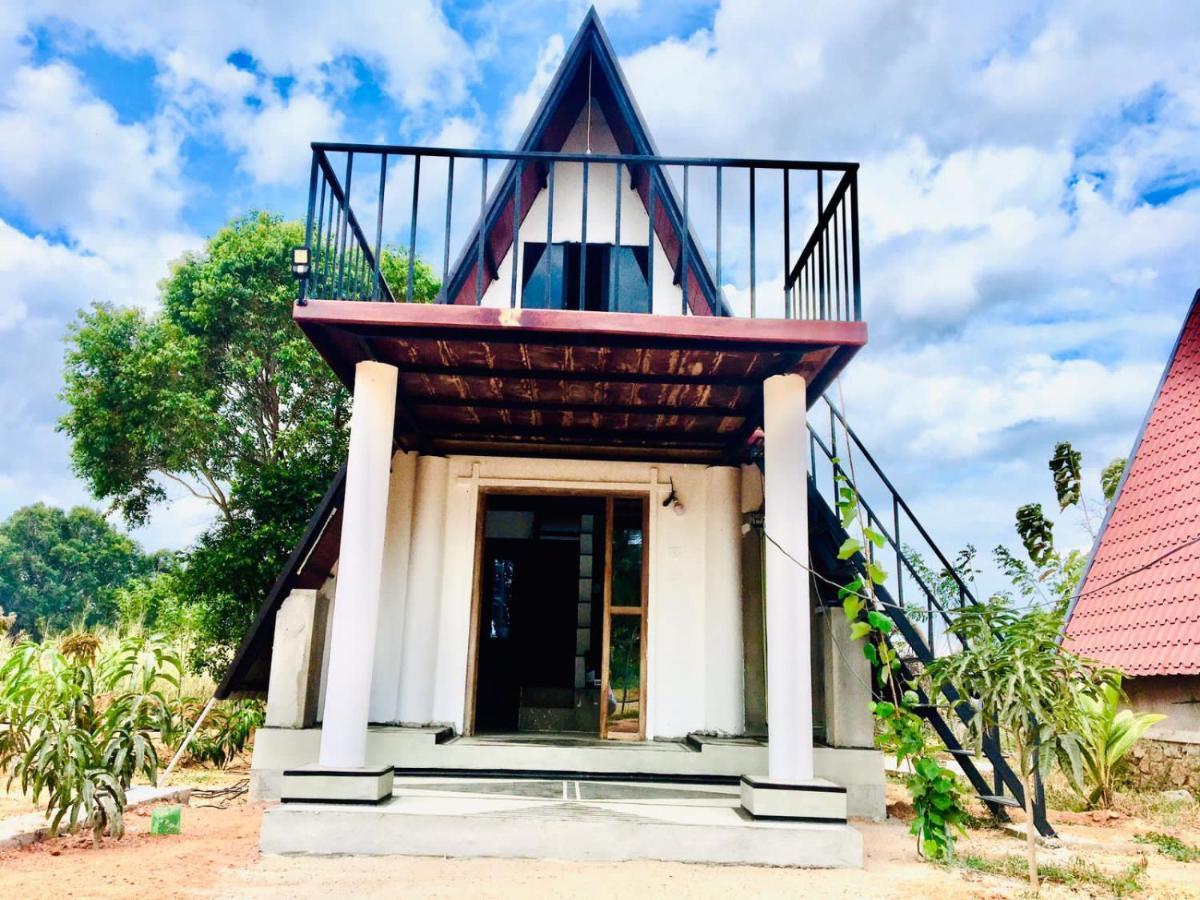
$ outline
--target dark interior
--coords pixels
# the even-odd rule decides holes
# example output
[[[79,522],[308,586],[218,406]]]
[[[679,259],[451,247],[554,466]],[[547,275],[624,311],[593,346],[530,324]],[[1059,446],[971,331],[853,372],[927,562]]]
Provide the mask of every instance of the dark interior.
[[[604,498],[491,495],[487,500],[481,590],[475,718],[475,732],[578,732],[598,734],[603,607]]]

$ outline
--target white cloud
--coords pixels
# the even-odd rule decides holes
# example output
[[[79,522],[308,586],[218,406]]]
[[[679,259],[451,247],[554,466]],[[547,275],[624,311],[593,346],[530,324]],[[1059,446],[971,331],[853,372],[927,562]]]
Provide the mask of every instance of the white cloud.
[[[514,96],[508,107],[500,130],[501,142],[504,147],[514,147],[528,125],[564,56],[565,42],[561,33],[549,36],[539,53],[534,77],[522,92]]]
[[[19,204],[35,227],[51,231],[62,230],[85,241],[106,231],[133,229],[140,231],[174,224],[184,200],[178,181],[176,143],[152,124],[120,124],[112,107],[92,96],[74,69],[60,63],[40,67],[21,66],[0,99],[0,131],[6,138],[0,145],[0,189]]]
[[[271,96],[261,110],[253,112],[244,109],[223,117],[222,124],[228,140],[242,151],[239,166],[259,184],[294,184],[301,179],[311,158],[310,141],[336,141],[341,139],[344,117],[326,100],[310,94],[298,94],[285,99]]]

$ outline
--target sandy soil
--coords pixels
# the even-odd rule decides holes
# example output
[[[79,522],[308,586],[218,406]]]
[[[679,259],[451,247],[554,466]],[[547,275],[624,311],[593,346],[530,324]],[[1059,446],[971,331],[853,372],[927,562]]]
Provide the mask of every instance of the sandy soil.
[[[545,860],[471,860],[420,858],[329,858],[263,857],[256,851],[261,805],[238,803],[225,810],[198,806],[185,809],[183,835],[159,838],[149,835],[149,809],[129,813],[127,837],[93,850],[88,836],[71,836],[0,854],[0,897],[41,897],[51,888],[56,894],[96,896],[309,897],[328,896],[507,897],[511,896],[605,898],[621,896],[720,897],[814,896],[827,897],[887,896],[952,898],[1026,896],[1023,883],[959,868],[947,870],[918,861],[905,822],[859,823],[868,852],[865,870],[824,872],[656,863],[580,863]],[[1145,897],[1200,897],[1200,864],[1175,863],[1132,841],[1133,837],[1158,826],[1134,818],[1066,814],[1066,848],[1043,851],[1042,860],[1062,862],[1080,855],[1109,872],[1118,873],[1145,854],[1149,862]],[[998,858],[1023,852],[1023,844],[1007,832],[988,828],[976,830],[960,846],[960,854]],[[1042,897],[1105,896],[1107,891],[1049,886]],[[1200,842],[1200,832],[1191,824],[1169,830],[1192,843]],[[895,803],[892,809],[903,816],[903,806]]]

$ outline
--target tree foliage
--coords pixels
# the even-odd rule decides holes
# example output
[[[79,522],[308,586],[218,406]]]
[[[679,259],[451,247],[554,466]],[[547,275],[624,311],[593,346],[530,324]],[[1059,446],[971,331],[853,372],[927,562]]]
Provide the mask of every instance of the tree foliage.
[[[90,633],[72,634],[58,645],[25,641],[14,647],[0,666],[0,767],[36,804],[44,801],[53,834],[63,826],[92,828],[95,843],[106,830],[116,837],[122,836],[126,791],[136,775],[155,782],[159,761],[153,736],[168,726],[171,714],[163,688],[178,688],[181,671],[179,658],[168,648],[149,637],[126,637],[111,653],[101,653],[101,641]]]
[[[925,668],[932,694],[948,684],[974,705],[975,713],[967,723],[978,746],[988,731],[997,729],[1013,749],[1017,772],[1022,780],[1026,803],[1030,885],[1037,887],[1036,855],[1032,817],[1033,778],[1036,773],[1046,774],[1057,759],[1064,759],[1076,783],[1082,779],[1082,751],[1086,726],[1081,698],[1099,698],[1104,687],[1116,683],[1116,672],[1080,658],[1059,646],[1061,615],[1039,610],[1015,610],[1005,603],[994,601],[955,610],[949,630],[963,640],[963,650],[931,661]]]
[[[289,248],[303,241],[303,227],[262,213],[235,220],[211,238],[202,252],[184,255],[161,286],[162,311],[156,314],[98,304],[81,315],[69,333],[63,396],[69,408],[60,425],[72,440],[72,465],[98,498],[115,504],[132,524],[141,524],[166,495],[165,484],[171,481],[212,504],[226,522],[233,522],[238,504],[233,495],[242,483],[256,480],[258,472],[302,454],[340,460],[345,448],[344,430],[350,398],[290,317],[296,288],[287,263]]]
[[[1106,503],[1110,503],[1114,498],[1127,466],[1127,458],[1121,457],[1111,461],[1101,472],[1101,488]]]
[[[149,574],[162,562],[159,557],[145,555],[133,540],[116,530],[98,512],[81,506],[66,511],[40,503],[20,508],[0,525],[0,608],[16,616],[15,626],[38,640],[45,634],[72,628],[85,628],[100,624],[113,624],[117,615],[116,592],[132,578]]]

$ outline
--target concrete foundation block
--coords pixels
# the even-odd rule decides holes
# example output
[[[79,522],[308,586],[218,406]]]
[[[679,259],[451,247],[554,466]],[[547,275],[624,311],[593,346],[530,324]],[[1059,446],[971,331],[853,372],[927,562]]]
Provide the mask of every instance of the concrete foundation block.
[[[394,771],[391,766],[363,768],[335,768],[317,765],[283,771],[281,799],[285,803],[330,803],[354,805],[377,805],[391,798],[393,790]]]
[[[802,782],[784,782],[743,775],[741,782],[741,805],[755,819],[770,819],[831,824],[845,824],[847,820],[847,792],[845,788],[823,779],[814,779]]]

